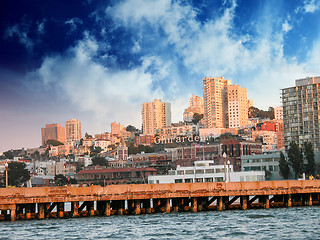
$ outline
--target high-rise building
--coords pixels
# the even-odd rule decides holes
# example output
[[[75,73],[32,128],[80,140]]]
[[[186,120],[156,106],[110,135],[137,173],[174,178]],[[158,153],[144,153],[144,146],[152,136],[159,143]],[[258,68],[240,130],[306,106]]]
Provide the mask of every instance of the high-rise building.
[[[248,109],[253,106],[253,100],[252,99],[248,99],[247,102],[247,107]]]
[[[65,143],[65,128],[60,126],[60,124],[46,124],[46,127],[41,129],[42,139],[42,145],[46,145],[47,141],[50,140],[55,140]]]
[[[124,130],[124,126],[119,123],[118,124],[115,120],[115,122],[111,123],[111,134],[114,135],[119,135],[122,130]]]
[[[71,119],[67,121],[66,122],[66,144],[69,145],[74,145],[74,142],[81,139],[81,124],[79,120],[75,119]]]
[[[169,103],[161,102],[161,100],[155,99],[154,102],[147,102],[142,104],[142,124],[143,134],[153,135],[156,133],[156,129],[162,128],[171,125],[171,104]]]
[[[234,85],[229,85],[228,84],[227,89],[228,117],[228,127],[231,128],[238,128],[245,127],[248,123],[248,104],[247,93],[247,89],[243,88],[238,85],[232,84]]]
[[[288,149],[291,141],[295,141],[301,148],[304,142],[308,141],[312,143],[315,150],[320,150],[320,135],[319,122],[320,114],[319,110],[320,98],[320,77],[308,77],[306,78],[296,80],[296,86],[282,89],[283,116],[284,130],[285,148]]]
[[[189,101],[190,106],[189,107],[185,109],[184,114],[184,118],[183,116],[184,121],[190,122],[193,120],[193,116],[195,113],[202,114],[204,113],[203,100],[201,97],[194,95],[193,94]]]
[[[224,79],[223,75],[222,77],[217,77],[213,78],[209,77],[205,77],[203,80],[203,90],[204,112],[204,128],[228,128],[228,116],[227,93],[227,86],[231,85],[231,80]]]
[[[283,108],[282,106],[280,107],[274,107],[274,112],[275,120],[278,121],[283,121]]]

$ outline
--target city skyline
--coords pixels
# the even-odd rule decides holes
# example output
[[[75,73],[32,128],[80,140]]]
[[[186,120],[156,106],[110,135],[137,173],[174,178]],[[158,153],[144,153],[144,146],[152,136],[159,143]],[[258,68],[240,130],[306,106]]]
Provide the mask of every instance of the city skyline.
[[[84,133],[101,133],[109,130],[110,122],[117,121],[124,125],[132,124],[141,129],[141,104],[156,99],[171,103],[173,123],[183,119],[183,110],[188,106],[188,99],[194,94],[202,97],[202,78],[207,77],[218,77],[222,76],[247,89],[248,98],[253,100],[253,105],[263,109],[280,105],[280,89],[293,86],[296,79],[319,75],[319,15],[320,5],[315,1],[198,1],[194,2],[178,1],[128,1],[87,1],[80,4],[76,1],[45,3],[41,1],[31,3],[23,1],[5,1],[1,2],[0,75],[1,132],[0,152],[21,147],[36,147],[40,145],[41,133],[40,128],[49,123],[62,123],[71,118],[80,119]]]

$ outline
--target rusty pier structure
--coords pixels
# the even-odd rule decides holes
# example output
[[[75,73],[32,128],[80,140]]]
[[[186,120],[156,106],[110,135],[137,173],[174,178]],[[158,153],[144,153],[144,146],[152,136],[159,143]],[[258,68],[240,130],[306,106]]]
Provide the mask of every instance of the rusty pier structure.
[[[195,183],[153,184],[118,185],[81,187],[64,186],[58,187],[14,188],[0,188],[0,221],[9,221],[34,219],[65,218],[122,215],[135,215],[142,214],[180,212],[189,211],[193,212],[206,211],[217,211],[237,209],[264,208],[320,205],[320,180],[294,180],[290,181],[233,182]]]

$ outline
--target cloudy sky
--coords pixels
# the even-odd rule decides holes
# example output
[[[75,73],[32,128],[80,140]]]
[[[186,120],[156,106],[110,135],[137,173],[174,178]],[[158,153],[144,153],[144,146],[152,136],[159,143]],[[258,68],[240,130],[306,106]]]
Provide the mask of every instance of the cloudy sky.
[[[33,1],[17,0],[5,0],[0,2],[0,122],[0,152],[10,149],[25,147],[38,147],[41,142],[41,128],[50,123],[59,123],[64,125],[66,120],[77,117],[82,123],[83,133],[93,134],[109,131],[111,122],[116,121],[126,125],[131,124],[141,128],[141,103],[157,98],[172,103],[173,122],[182,120],[182,114],[192,93],[202,97],[202,79],[207,76],[212,77],[224,76],[232,82],[248,89],[248,98],[253,99],[254,105],[265,110],[270,106],[280,106],[280,88],[295,86],[294,79],[320,75],[320,1],[314,0],[297,1],[293,0],[225,0],[221,1],[201,0],[197,1],[179,0],[114,0],[109,1],[99,0],[80,1],[76,0]]]

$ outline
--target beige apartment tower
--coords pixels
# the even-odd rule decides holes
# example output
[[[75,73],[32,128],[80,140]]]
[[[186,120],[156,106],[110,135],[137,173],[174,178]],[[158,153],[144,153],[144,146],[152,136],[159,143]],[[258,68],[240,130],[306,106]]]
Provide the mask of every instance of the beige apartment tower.
[[[202,114],[204,113],[203,99],[201,97],[194,95],[193,94],[189,101],[190,106],[189,107],[185,109],[184,114],[184,118],[183,116],[184,121],[189,122],[190,122],[193,120],[193,116],[195,113]]]
[[[228,127],[231,128],[240,128],[245,127],[248,123],[248,104],[247,93],[247,89],[243,88],[238,85],[233,84],[228,86],[227,87],[228,118]]]
[[[231,80],[224,79],[223,75],[222,77],[205,77],[203,80],[203,90],[204,112],[204,128],[228,128],[228,111],[227,96],[228,98],[227,91],[227,86],[231,85]]]
[[[66,122],[66,144],[69,145],[74,145],[74,142],[81,139],[81,123],[79,120],[75,119],[71,119],[67,121]]]
[[[115,120],[115,122],[111,123],[111,134],[114,135],[120,135],[120,132],[124,130],[124,126],[119,123],[118,124]]]
[[[42,139],[42,145],[46,145],[46,142],[49,140],[56,140],[60,142],[65,143],[65,128],[60,126],[60,124],[46,124],[46,127],[41,129]]]
[[[149,135],[153,135],[156,133],[156,129],[159,129],[171,125],[171,104],[169,103],[161,102],[161,100],[155,99],[154,102],[147,102],[142,104],[142,126],[143,134]]]

